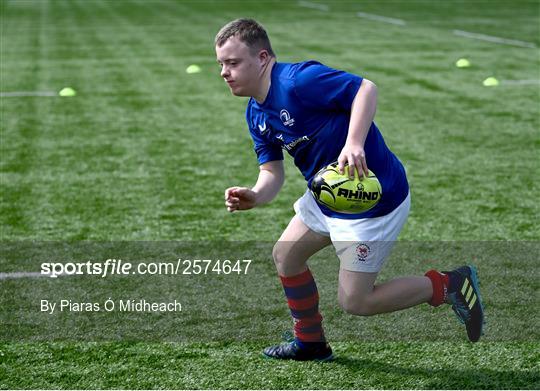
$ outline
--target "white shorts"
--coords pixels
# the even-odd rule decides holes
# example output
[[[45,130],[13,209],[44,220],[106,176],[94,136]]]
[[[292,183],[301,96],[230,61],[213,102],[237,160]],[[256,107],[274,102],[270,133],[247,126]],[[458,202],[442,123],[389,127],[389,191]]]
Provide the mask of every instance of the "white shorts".
[[[330,237],[334,246],[342,268],[350,271],[365,272],[379,272],[382,268],[394,245],[401,230],[407,219],[410,208],[410,193],[406,198],[396,209],[387,215],[373,218],[353,219],[342,219],[325,216],[321,211],[308,189],[305,194],[295,202],[294,209],[296,213],[307,227],[320,234]]]

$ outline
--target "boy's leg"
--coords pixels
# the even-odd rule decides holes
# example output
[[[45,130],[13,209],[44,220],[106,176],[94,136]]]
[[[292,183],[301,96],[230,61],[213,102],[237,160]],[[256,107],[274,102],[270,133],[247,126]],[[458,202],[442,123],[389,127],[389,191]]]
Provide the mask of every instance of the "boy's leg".
[[[477,342],[482,335],[484,322],[483,306],[478,283],[477,273],[474,266],[463,266],[454,270],[442,273],[434,270],[429,270],[424,277],[401,277],[378,285],[374,285],[377,274],[340,269],[339,280],[338,298],[341,306],[349,313],[366,316],[395,311],[411,307],[426,302],[433,306],[438,306],[444,303],[450,304],[461,322],[465,324],[468,337],[471,342]]]
[[[305,360],[317,360],[324,361],[332,358],[332,352],[325,340],[322,324],[322,317],[319,311],[319,298],[317,288],[312,275],[307,265],[307,260],[314,254],[331,243],[329,237],[316,233],[305,225],[299,216],[295,216],[291,221],[274,247],[273,254],[274,261],[281,281],[294,322],[294,330],[295,338],[293,342],[269,347],[264,350],[264,354],[268,357],[282,359]]]
[[[472,266],[464,266],[448,272],[428,271],[423,277],[401,277],[375,286],[376,278],[391,250],[407,217],[409,206],[409,197],[401,205],[388,215],[376,218],[356,220],[327,219],[336,252],[341,262],[338,297],[341,305],[346,311],[360,315],[371,315],[404,309],[426,302],[435,307],[444,303],[452,304],[452,308],[460,320],[465,324],[469,340],[473,342],[478,341],[482,333],[484,319],[476,269]]]
[[[366,316],[395,311],[407,308],[430,301],[433,295],[433,290],[431,280],[427,277],[403,277],[394,279],[378,285],[374,285],[378,273],[371,273],[351,271],[340,268],[339,278],[338,299],[341,306],[348,312],[353,314]]]
[[[274,246],[272,255],[279,275],[286,277],[297,275],[307,270],[307,262],[310,257],[331,243],[330,238],[313,231],[305,225],[297,214],[291,220],[279,239]]]

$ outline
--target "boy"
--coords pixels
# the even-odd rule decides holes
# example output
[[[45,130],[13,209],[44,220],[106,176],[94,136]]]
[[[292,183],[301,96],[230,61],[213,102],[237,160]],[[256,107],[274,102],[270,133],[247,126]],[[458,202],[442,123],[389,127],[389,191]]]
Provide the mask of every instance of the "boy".
[[[294,322],[294,341],[266,348],[263,353],[270,358],[325,361],[333,359],[332,351],[325,338],[318,306],[319,298],[315,282],[307,265],[309,257],[332,243],[340,260],[338,299],[343,309],[350,313],[365,316],[400,310],[427,302],[435,307],[448,302],[466,326],[469,339],[476,343],[482,334],[483,312],[475,267],[466,265],[450,272],[428,271],[425,276],[397,278],[375,286],[375,280],[407,218],[410,206],[409,188],[403,165],[386,145],[379,130],[373,121],[376,109],[377,88],[371,81],[348,73],[332,69],[314,61],[292,64],[278,63],[265,30],[259,23],[250,19],[237,19],[225,25],[216,36],[215,47],[221,74],[233,95],[251,97],[246,110],[246,117],[260,167],[258,180],[252,188],[234,186],[225,190],[225,204],[229,212],[250,209],[269,202],[277,195],[284,181],[283,148],[291,155],[309,185],[318,170],[337,160],[340,172],[353,176],[355,169],[360,176],[368,174],[368,164],[379,180],[383,189],[380,201],[368,211],[354,215],[335,212],[316,202],[308,190],[294,205],[296,213],[274,247],[273,256]]]

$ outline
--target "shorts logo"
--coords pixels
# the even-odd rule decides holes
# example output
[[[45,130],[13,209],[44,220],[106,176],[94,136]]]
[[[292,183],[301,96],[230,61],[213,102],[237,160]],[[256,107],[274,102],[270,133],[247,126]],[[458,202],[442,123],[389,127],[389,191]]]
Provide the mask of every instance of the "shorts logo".
[[[370,248],[367,244],[363,243],[361,243],[357,245],[356,249],[356,253],[358,261],[360,261],[365,262],[370,252]]]
[[[280,119],[282,120],[283,124],[287,126],[291,126],[294,125],[295,121],[293,117],[292,119],[291,116],[289,112],[285,109],[282,109],[280,112]]]

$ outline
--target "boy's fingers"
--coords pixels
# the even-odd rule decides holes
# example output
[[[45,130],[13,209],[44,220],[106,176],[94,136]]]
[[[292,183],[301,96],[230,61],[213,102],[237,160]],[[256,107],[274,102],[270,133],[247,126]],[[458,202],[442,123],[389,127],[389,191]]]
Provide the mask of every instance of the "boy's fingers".
[[[357,162],[359,163],[356,163],[355,168],[358,173],[359,178],[362,178],[364,175],[363,168],[361,164],[361,162]]]
[[[349,164],[348,166],[349,176],[352,178],[354,178],[355,174],[354,176],[354,172],[356,168],[357,167],[353,164]]]
[[[340,157],[338,160],[338,170],[340,174],[344,174],[344,170],[346,158],[344,157]]]

